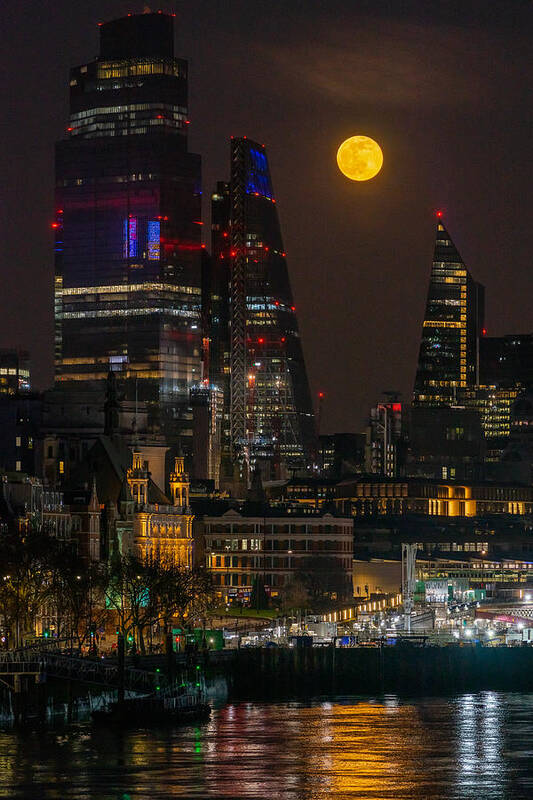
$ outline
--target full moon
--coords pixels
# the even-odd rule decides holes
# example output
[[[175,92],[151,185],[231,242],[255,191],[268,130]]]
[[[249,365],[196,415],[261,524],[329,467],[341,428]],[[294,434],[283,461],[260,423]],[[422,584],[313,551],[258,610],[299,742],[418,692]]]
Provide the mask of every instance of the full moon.
[[[362,181],[370,180],[378,174],[383,164],[383,154],[379,144],[369,137],[360,135],[347,138],[339,147],[337,153],[337,163],[341,172],[351,180]]]

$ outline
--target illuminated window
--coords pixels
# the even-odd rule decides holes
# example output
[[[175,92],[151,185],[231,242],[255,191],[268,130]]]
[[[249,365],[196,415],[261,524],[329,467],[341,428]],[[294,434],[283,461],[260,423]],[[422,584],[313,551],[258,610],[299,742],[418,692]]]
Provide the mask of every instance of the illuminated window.
[[[138,252],[137,243],[137,219],[134,217],[129,217],[124,220],[123,241],[123,249],[124,257],[128,258],[136,257]]]
[[[147,230],[147,251],[149,260],[160,260],[160,222],[156,220],[148,221]]]
[[[15,467],[16,471],[21,471],[21,461],[17,459]]]
[[[64,468],[64,461],[59,461],[59,472],[60,474],[64,474],[65,469]]]

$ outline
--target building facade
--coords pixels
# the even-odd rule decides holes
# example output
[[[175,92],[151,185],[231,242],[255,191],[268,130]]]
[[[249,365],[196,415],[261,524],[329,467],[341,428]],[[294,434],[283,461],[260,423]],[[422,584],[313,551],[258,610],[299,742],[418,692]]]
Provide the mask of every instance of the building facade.
[[[231,180],[229,184],[219,183],[213,197],[213,260],[210,308],[212,338],[210,363],[216,383],[220,383],[226,397],[223,446],[230,461],[238,461],[248,474],[259,464],[266,479],[279,474],[282,464],[302,470],[309,467],[316,449],[313,412],[284,249],[265,147],[244,137],[231,140]]]
[[[192,513],[189,507],[189,475],[185,472],[183,456],[176,457],[174,467],[169,476],[170,498],[159,488],[151,477],[150,460],[140,448],[131,447],[118,436],[110,437],[104,435],[98,438],[83,461],[71,476],[68,494],[75,496],[86,486],[94,485],[94,491],[99,500],[102,520],[101,541],[101,559],[111,559],[115,556],[135,554],[142,559],[165,561],[184,567],[192,567],[193,561]]]
[[[319,571],[321,558],[326,565],[334,564],[337,595],[350,595],[353,551],[353,523],[351,518],[340,518],[329,513],[310,510],[306,513],[293,513],[265,506],[263,515],[232,508],[219,516],[204,516],[204,529],[206,566],[213,578],[215,590],[220,598],[227,601],[232,598],[249,599],[255,582],[260,579],[271,597],[282,595],[284,590],[296,576],[312,569]]]
[[[415,405],[440,406],[457,404],[463,390],[478,383],[478,343],[483,331],[484,311],[484,287],[473,279],[443,223],[441,212],[438,212],[435,247],[425,311],[413,398]]]
[[[500,337],[483,336],[480,340],[480,383],[484,385],[493,386],[500,388],[511,388],[520,385],[527,390],[533,388],[533,334],[513,334]]]
[[[56,382],[104,380],[111,369],[120,378],[128,398],[160,404],[161,414],[180,403],[187,404],[189,389],[200,378],[201,222],[200,157],[188,151],[187,62],[174,56],[173,16],[159,12],[132,15],[100,25],[100,52],[95,60],[70,70],[70,117],[65,138],[56,145],[55,293],[56,353]]]
[[[397,515],[417,514],[427,516],[458,517],[473,517],[499,514],[520,516],[533,514],[533,487],[526,485],[512,485],[478,482],[466,484],[441,482],[434,480],[402,479],[388,480],[368,480],[363,478],[357,481],[349,480],[339,482],[336,489],[336,505],[339,512],[356,516]]]
[[[192,472],[194,480],[203,480],[212,481],[214,489],[218,489],[220,478],[221,454],[221,442],[223,422],[224,404],[223,391],[217,386],[206,381],[191,388],[190,396],[193,420],[192,457]]]
[[[27,351],[14,349],[0,348],[0,396],[5,394],[12,395],[27,392],[31,389],[30,378],[29,355]]]
[[[402,436],[402,405],[399,401],[381,402],[371,409],[369,423],[366,436],[365,461],[366,472],[394,477],[398,474],[400,463],[400,448]]]

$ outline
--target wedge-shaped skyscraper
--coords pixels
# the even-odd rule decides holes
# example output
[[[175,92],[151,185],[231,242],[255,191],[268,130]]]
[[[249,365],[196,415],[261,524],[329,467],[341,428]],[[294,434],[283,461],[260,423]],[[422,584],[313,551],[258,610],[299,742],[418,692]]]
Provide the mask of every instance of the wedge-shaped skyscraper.
[[[462,391],[476,383],[479,364],[479,338],[482,333],[484,314],[484,287],[473,280],[438,213],[435,247],[423,325],[413,399],[414,404],[430,406],[448,406],[460,401]]]
[[[212,199],[213,249],[213,266],[211,280],[211,373],[213,382],[222,384],[226,400],[224,448],[231,460],[247,464],[249,469],[262,464],[267,475],[269,462],[273,476],[283,464],[288,468],[305,469],[310,465],[314,451],[314,421],[307,377],[275,199],[265,147],[244,137],[231,140],[231,180],[229,185],[219,183]]]

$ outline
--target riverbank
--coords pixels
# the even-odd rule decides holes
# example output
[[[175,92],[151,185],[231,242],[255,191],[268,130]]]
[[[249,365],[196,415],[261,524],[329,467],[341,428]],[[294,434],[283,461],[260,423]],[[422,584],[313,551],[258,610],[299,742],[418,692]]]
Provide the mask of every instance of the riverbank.
[[[392,647],[363,647],[347,648],[323,647],[301,648],[279,647],[197,652],[184,655],[136,657],[135,666],[158,682],[165,686],[167,673],[182,680],[196,680],[200,674],[217,702],[263,701],[274,702],[346,695],[444,696],[461,692],[496,691],[512,691],[533,692],[533,647],[486,647],[476,646],[416,647],[408,644]],[[112,699],[116,690],[113,686],[97,686],[89,681],[63,679],[43,673],[39,682],[28,681],[22,694],[11,694],[5,685],[0,692],[1,704],[0,713],[9,718],[23,706],[25,717],[49,720],[57,715],[73,720],[96,703]]]
[[[223,674],[228,682],[229,697],[234,700],[274,700],[307,698],[319,695],[393,693],[404,694],[433,695],[482,690],[517,691],[533,691],[533,647],[432,647],[420,648],[407,646],[375,648],[261,648],[236,651],[223,659],[210,659],[206,666],[206,675]]]

